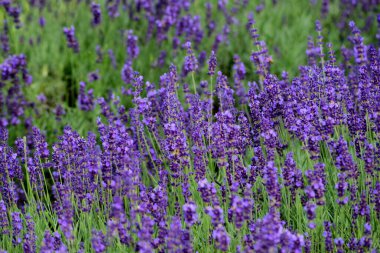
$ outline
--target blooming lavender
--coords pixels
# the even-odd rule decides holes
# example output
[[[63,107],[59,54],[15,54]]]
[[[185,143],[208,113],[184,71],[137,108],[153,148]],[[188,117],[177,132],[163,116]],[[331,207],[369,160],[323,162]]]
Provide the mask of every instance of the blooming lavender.
[[[224,252],[228,250],[230,242],[230,238],[225,229],[224,226],[220,225],[213,231],[212,235],[215,242],[215,244],[216,248]]]
[[[127,51],[129,58],[130,62],[131,61],[136,58],[137,58],[140,52],[140,50],[137,43],[138,41],[138,37],[135,35],[134,34],[132,30],[129,30],[127,33],[127,38],[126,43]]]
[[[69,27],[65,27],[63,30],[64,33],[66,37],[67,45],[70,49],[71,47],[75,53],[79,53],[79,44],[76,37],[75,32],[75,27],[73,26]]]
[[[16,245],[20,244],[22,242],[21,233],[23,229],[23,225],[21,217],[21,214],[18,212],[12,212],[11,215],[12,227],[12,231],[11,231],[13,239],[12,240],[13,244]]]
[[[93,2],[92,4],[91,2],[91,11],[93,16],[92,25],[95,26],[100,25],[100,24],[102,20],[102,15],[100,5]]]
[[[196,208],[196,205],[192,202],[188,203],[183,206],[184,218],[185,216],[185,221],[189,227],[195,224],[198,220],[198,216]]]
[[[94,107],[94,101],[93,89],[88,90],[86,94],[86,83],[84,82],[80,82],[80,87],[79,91],[78,100],[79,108],[84,111],[92,111]]]
[[[289,188],[292,194],[292,199],[294,200],[296,196],[296,191],[303,188],[304,184],[302,172],[296,167],[296,163],[293,159],[293,153],[289,152],[286,156],[286,158],[282,174],[283,174],[284,185]]]
[[[183,68],[183,74],[185,77],[188,73],[192,72],[195,72],[198,68],[198,61],[194,54],[192,49],[191,46],[191,42],[187,41],[189,42],[186,42],[185,47],[187,51],[187,55],[185,58]]]
[[[62,2],[58,11],[47,0],[31,0],[21,4],[8,0],[0,0],[0,7],[5,21],[0,33],[2,59],[0,70],[0,246],[8,252],[88,252],[214,252],[346,252],[374,252],[379,247],[378,220],[380,216],[380,147],[379,143],[380,103],[380,60],[376,29],[376,8],[380,1],[342,1],[337,5],[327,0],[321,0],[321,9],[312,7],[307,15],[286,15],[289,8],[279,1],[256,3],[221,0],[198,5],[196,1],[108,0],[104,3],[78,0]],[[288,35],[292,36],[302,22],[306,34],[314,24],[316,30],[309,35],[297,32],[291,52],[283,45],[282,30],[277,28],[277,37],[272,41],[273,21],[291,24]],[[62,43],[50,43],[56,26],[69,19],[77,26],[64,28],[65,43],[77,56],[62,57],[54,52],[62,47]],[[285,19],[275,19],[268,13],[280,9]],[[309,3],[299,3],[299,9],[307,8]],[[316,16],[321,16],[321,21],[309,23]],[[249,7],[255,8],[245,20]],[[205,6],[205,13],[199,12],[199,6]],[[298,55],[306,47],[306,55]],[[169,71],[161,70],[168,64]]]
[[[23,246],[24,252],[30,253],[35,252],[37,251],[36,246],[36,240],[37,238],[35,232],[35,224],[30,215],[28,214],[26,217],[26,226],[27,232],[24,237],[24,241]]]
[[[0,229],[1,234],[5,235],[9,233],[9,223],[8,219],[7,208],[4,201],[2,199],[0,202],[0,215],[1,221],[0,225],[1,231]]]
[[[96,230],[92,231],[92,238],[91,242],[93,250],[97,253],[100,253],[105,252],[106,248],[105,237],[101,231],[97,231]]]

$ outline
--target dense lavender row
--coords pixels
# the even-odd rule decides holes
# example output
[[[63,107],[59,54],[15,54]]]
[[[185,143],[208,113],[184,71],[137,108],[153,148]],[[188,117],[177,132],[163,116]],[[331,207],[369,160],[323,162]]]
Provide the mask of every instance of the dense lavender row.
[[[181,51],[186,52],[180,65],[172,63],[156,84],[147,80],[138,70],[142,49],[136,30],[124,30],[126,60],[122,67],[111,50],[107,65],[120,70],[119,74],[123,84],[109,94],[97,95],[91,83],[104,82],[98,70],[88,73],[86,81],[79,82],[75,102],[84,119],[96,118],[96,132],[81,136],[72,126],[65,126],[61,135],[54,140],[47,140],[46,131],[33,125],[34,118],[43,113],[48,105],[44,94],[38,95],[38,103],[26,96],[33,83],[27,57],[22,54],[10,56],[7,36],[2,34],[2,44],[7,56],[0,65],[1,78],[0,87],[0,252],[260,252],[377,252],[380,248],[380,88],[380,63],[379,36],[369,33],[378,44],[365,44],[360,30],[354,21],[350,21],[347,47],[339,50],[339,61],[331,43],[325,43],[321,22],[316,22],[316,41],[311,36],[307,42],[307,65],[299,67],[299,74],[291,79],[285,70],[279,77],[272,69],[273,61],[266,44],[260,37],[253,14],[248,15],[248,22],[239,28],[250,35],[253,50],[249,57],[254,70],[235,53],[230,73],[222,71],[219,43],[239,43],[227,39],[227,34],[216,35],[210,51],[198,53],[206,31],[212,34],[216,25],[209,14],[205,31],[197,17],[182,16],[194,3],[185,1],[161,2],[155,6],[152,1],[107,1],[108,16],[114,18],[126,14],[121,11],[120,5],[131,7],[130,18],[138,20],[144,15],[153,24],[146,36],[159,42],[173,38],[173,52],[161,52],[155,64],[165,67],[168,54],[181,58]],[[87,47],[79,41],[74,25],[61,29],[70,56],[82,53]],[[101,5],[93,3],[86,6],[93,16],[89,26],[96,30],[105,20]],[[218,9],[226,17],[225,33],[238,16],[226,2],[218,0]],[[0,4],[18,28],[22,27],[17,6],[3,0]],[[54,110],[55,124],[60,125],[65,107],[59,105]],[[365,12],[376,8],[377,1],[362,1],[361,6]],[[96,50],[96,61],[103,64],[106,60],[100,45]],[[25,135],[14,140],[9,136],[23,126]],[[47,8],[44,1],[30,1],[30,7]],[[328,15],[328,1],[322,1],[322,15]],[[243,10],[249,1],[236,1]],[[40,19],[41,28],[46,25],[44,19]],[[211,14],[211,4],[205,9]],[[172,38],[173,26],[177,34]]]

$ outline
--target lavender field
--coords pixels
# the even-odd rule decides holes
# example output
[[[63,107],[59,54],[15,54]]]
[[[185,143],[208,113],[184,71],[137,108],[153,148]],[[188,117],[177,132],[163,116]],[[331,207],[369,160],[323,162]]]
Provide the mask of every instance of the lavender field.
[[[209,253],[234,252],[249,253],[380,252],[380,0],[374,0],[217,0],[0,0],[0,253],[107,252]]]

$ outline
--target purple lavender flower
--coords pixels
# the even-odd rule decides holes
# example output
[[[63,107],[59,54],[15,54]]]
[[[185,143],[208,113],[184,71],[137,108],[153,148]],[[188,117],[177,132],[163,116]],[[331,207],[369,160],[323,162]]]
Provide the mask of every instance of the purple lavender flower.
[[[324,223],[324,227],[325,229],[323,233],[323,237],[325,237],[325,248],[326,252],[332,252],[333,250],[332,232],[331,231],[331,223],[326,221]]]
[[[367,61],[366,47],[363,42],[364,39],[363,38],[361,35],[360,31],[356,26],[354,21],[350,21],[349,24],[350,27],[353,35],[352,42],[354,45],[354,52],[355,60],[358,65],[363,66]]]
[[[138,38],[137,36],[133,34],[133,30],[129,30],[128,32],[127,30],[127,39],[126,43],[127,51],[129,57],[129,61],[132,61],[138,57],[140,51],[138,45],[137,46]]]
[[[184,236],[184,232],[182,229],[180,220],[178,217],[174,217],[169,229],[167,239],[166,237],[168,253],[169,252],[182,252],[186,249],[186,252],[191,252],[191,245],[189,245],[189,238],[183,237]],[[190,246],[190,248],[186,248],[186,246]]]
[[[354,178],[356,179],[359,175],[358,169],[357,166],[354,161],[352,156],[349,152],[348,148],[347,143],[343,138],[344,137],[340,137],[340,138],[336,144],[334,145],[336,157],[336,161],[335,164],[338,169],[343,172],[346,172],[349,178]]]
[[[215,185],[214,183],[210,183],[206,180],[208,179],[203,179],[198,182],[198,191],[200,192],[202,199],[205,203],[210,203],[217,204],[219,203],[218,199],[216,195],[216,190]]]
[[[41,16],[39,19],[39,24],[42,28],[45,27],[46,22],[45,18]]]
[[[264,176],[264,180],[265,184],[270,200],[270,205],[275,207],[279,207],[281,204],[281,197],[280,186],[278,182],[277,169],[274,165],[274,161],[269,161],[266,167],[265,166]]]
[[[134,72],[132,67],[132,63],[129,61],[125,62],[125,63],[121,72],[122,80],[123,80],[125,84],[131,84],[131,83],[133,79],[133,74]]]
[[[309,181],[309,185],[305,187],[305,192],[307,195],[309,199],[316,199],[318,205],[322,205],[325,203],[324,198],[325,193],[326,189],[326,178],[324,170],[324,164],[319,163],[314,166],[315,170],[307,170],[305,174]]]
[[[106,243],[104,233],[103,235],[102,231],[93,230],[92,233],[92,237],[91,242],[93,250],[97,253],[101,253],[106,251]]]
[[[139,240],[138,244],[139,250],[139,252],[148,252],[152,252],[153,250],[153,239],[152,239],[154,232],[154,226],[155,222],[148,216],[144,215],[142,219],[142,224],[140,229],[138,233]]]
[[[24,240],[23,247],[25,253],[33,253],[37,252],[36,245],[36,239],[37,237],[35,233],[35,225],[33,220],[31,216],[29,214],[25,216],[26,222],[26,226],[27,232],[24,236]]]
[[[345,173],[338,173],[338,181],[335,186],[336,191],[337,189],[338,196],[337,203],[340,205],[344,205],[348,203],[348,197],[345,196],[346,191],[348,188],[348,184],[346,181],[346,177]]]
[[[80,88],[78,98],[79,109],[85,111],[92,111],[94,108],[94,100],[93,102],[94,97],[93,93],[93,89],[88,90],[86,95],[86,83],[84,82],[80,82]]]
[[[41,247],[40,249],[41,253],[49,253],[56,252],[63,253],[67,253],[68,251],[66,247],[63,243],[60,235],[58,232],[54,232],[52,237],[50,231],[46,230],[44,236]]]
[[[100,79],[99,70],[95,70],[97,71],[90,72],[87,77],[89,83],[90,81],[90,83],[96,81]]]
[[[95,26],[99,25],[101,22],[102,18],[100,5],[93,2],[92,4],[91,2],[91,11],[93,15],[92,25]]]
[[[263,218],[258,220],[255,224],[252,224],[251,230],[253,234],[253,238],[252,238],[255,242],[253,246],[254,252],[262,253],[267,252],[276,252],[278,248],[286,251],[284,252],[302,252],[302,248],[306,245],[305,244],[303,236],[294,234],[288,230],[284,228],[282,223],[279,218],[279,213],[276,213],[272,208],[267,215]]]
[[[13,212],[11,213],[12,227],[12,234],[13,238],[12,241],[15,246],[21,243],[22,242],[21,233],[23,229],[23,225],[20,212]]]
[[[113,19],[119,16],[120,15],[119,10],[119,6],[121,1],[119,0],[114,0],[116,1],[111,1],[107,2],[107,8],[109,17]]]
[[[8,33],[9,31],[7,20],[4,20],[3,31],[0,32],[0,42],[2,51],[6,54],[10,51],[10,46]]]
[[[371,193],[371,202],[374,203],[374,209],[376,212],[377,217],[380,217],[380,182],[376,182],[376,185],[372,188]]]
[[[57,105],[55,109],[54,108],[54,112],[56,116],[56,120],[59,121],[60,121],[62,116],[66,114],[66,112],[62,106],[63,105]]]
[[[222,251],[227,251],[229,247],[230,243],[230,238],[223,225],[218,225],[216,229],[215,228],[212,234],[213,240],[214,238],[215,246],[216,248]]]
[[[309,202],[305,205],[304,209],[306,213],[307,218],[311,221],[315,219],[316,217],[316,210],[317,206],[314,204]]]
[[[186,224],[191,227],[193,225],[198,221],[198,215],[196,210],[196,206],[194,202],[190,202],[183,205],[183,211]]]
[[[216,56],[214,51],[212,51],[208,62],[208,75],[213,76],[215,74],[215,70],[217,65],[217,61]]]
[[[40,249],[41,253],[49,253],[54,252],[55,247],[54,243],[54,239],[51,235],[50,231],[48,230],[46,230],[44,234],[44,238],[43,238],[41,247]]]
[[[32,128],[33,132],[33,145],[35,149],[34,154],[36,156],[40,158],[41,159],[45,159],[49,157],[49,154],[48,145],[46,141],[46,137],[42,134],[38,128],[34,127]]]
[[[0,233],[4,235],[9,234],[9,223],[8,219],[7,208],[5,202],[2,200],[0,200]]]
[[[13,16],[13,20],[15,24],[15,26],[17,29],[21,28],[21,23],[20,18],[21,12],[21,8],[16,6],[12,6],[8,8],[8,13],[12,18]]]
[[[187,50],[187,55],[185,58],[185,59],[183,67],[183,74],[185,77],[188,73],[192,72],[195,72],[198,68],[198,61],[193,52],[191,46],[191,42],[187,41],[189,42],[186,42],[185,47]]]
[[[66,37],[67,42],[67,46],[70,48],[72,48],[75,53],[79,53],[79,44],[75,35],[75,27],[73,26],[69,27],[71,28],[65,27],[63,30],[64,33]]]
[[[337,253],[344,253],[344,249],[343,248],[344,244],[344,240],[341,238],[337,238],[333,240],[335,241],[334,242],[337,248]]]
[[[286,157],[284,166],[283,171],[284,186],[289,187],[290,191],[291,191],[293,200],[294,200],[296,196],[295,195],[297,189],[302,189],[304,185],[302,171],[297,168],[296,165],[295,161],[293,159],[293,153],[289,152]]]
[[[252,187],[248,184],[244,194],[247,195],[243,198],[239,197],[241,196],[233,195],[232,198],[231,205],[229,210],[228,211],[229,220],[234,222],[235,225],[237,229],[240,229],[245,221],[250,219],[253,206],[253,202],[249,194]]]
[[[62,231],[67,240],[72,241],[70,240],[74,240],[73,233],[72,234],[73,226],[73,207],[71,202],[70,195],[66,194],[67,195],[62,196],[62,207],[60,207],[58,218],[58,224],[59,224]]]

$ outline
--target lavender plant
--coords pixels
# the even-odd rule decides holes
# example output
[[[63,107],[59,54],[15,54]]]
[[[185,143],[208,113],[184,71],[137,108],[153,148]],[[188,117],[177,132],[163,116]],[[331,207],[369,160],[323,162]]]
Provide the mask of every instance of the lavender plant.
[[[5,20],[0,35],[2,49],[0,71],[0,252],[322,252],[377,252],[380,248],[380,137],[379,120],[380,54],[377,23],[362,25],[361,14],[371,21],[378,9],[376,2],[360,3],[313,1],[301,6],[314,11],[305,22],[316,29],[302,40],[303,61],[296,57],[288,65],[286,55],[293,52],[279,50],[260,20],[285,6],[278,1],[212,1],[208,2],[186,1],[65,1],[56,5],[47,1],[31,1],[19,4],[6,0],[0,0],[1,16]],[[338,26],[331,21],[338,6],[349,6]],[[329,42],[334,30],[339,38]],[[293,17],[283,16],[282,22],[287,23]],[[324,19],[311,22],[320,15]],[[320,12],[313,4],[321,6]]]

